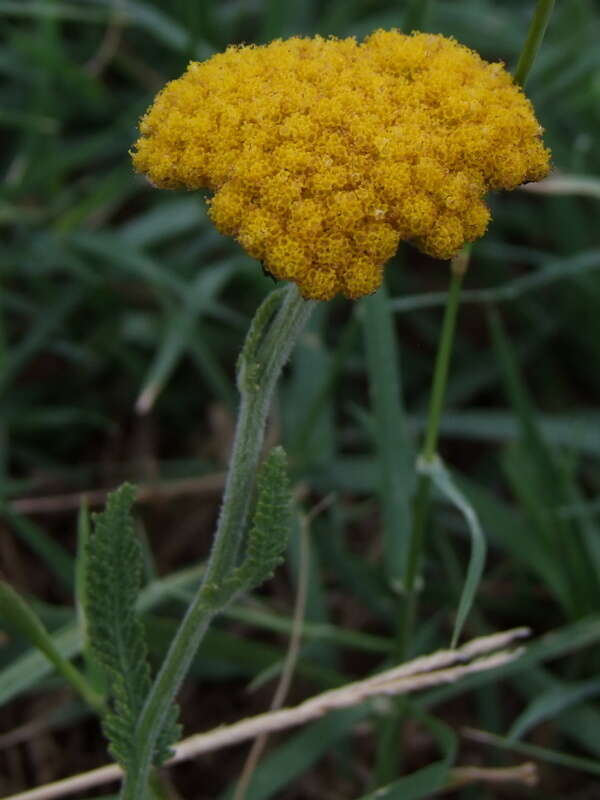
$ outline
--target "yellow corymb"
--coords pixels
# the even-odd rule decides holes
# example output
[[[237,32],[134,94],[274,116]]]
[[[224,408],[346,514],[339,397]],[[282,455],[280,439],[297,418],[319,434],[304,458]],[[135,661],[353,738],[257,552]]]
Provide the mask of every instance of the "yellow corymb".
[[[211,189],[210,214],[219,231],[234,236],[250,255],[260,260],[275,277],[296,282],[305,298],[327,299],[340,292],[352,299],[374,291],[380,285],[383,266],[404,239],[436,258],[449,259],[466,243],[481,237],[490,217],[483,198],[490,189],[509,189],[547,175],[550,155],[541,142],[541,128],[528,100],[501,64],[484,62],[477,53],[444,36],[418,33],[407,36],[395,30],[376,32],[360,44],[354,39],[294,38],[261,46],[232,47],[202,63],[192,62],[183,76],[167,84],[143,118],[133,156],[135,167],[161,188]]]

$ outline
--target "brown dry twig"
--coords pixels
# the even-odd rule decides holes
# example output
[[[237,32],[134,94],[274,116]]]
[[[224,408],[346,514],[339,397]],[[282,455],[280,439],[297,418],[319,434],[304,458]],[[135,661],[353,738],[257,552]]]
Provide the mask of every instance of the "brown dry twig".
[[[539,778],[537,765],[532,762],[526,762],[516,766],[501,768],[490,768],[475,766],[466,766],[453,768],[450,772],[448,784],[440,791],[444,792],[451,791],[476,783],[484,783],[492,785],[515,784],[530,787],[536,786]]]
[[[192,478],[186,478],[144,485],[137,488],[136,502],[152,502],[180,497],[186,495],[193,495],[214,494],[222,491],[225,479],[225,472],[220,472]],[[78,510],[85,501],[89,507],[96,507],[104,504],[108,494],[114,489],[110,488],[36,497],[14,499],[11,504],[11,509],[17,513],[26,514],[53,513]]]

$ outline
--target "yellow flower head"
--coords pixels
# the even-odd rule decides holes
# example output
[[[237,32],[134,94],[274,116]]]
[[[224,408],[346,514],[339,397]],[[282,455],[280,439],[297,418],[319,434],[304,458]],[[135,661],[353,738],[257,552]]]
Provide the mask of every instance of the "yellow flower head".
[[[542,179],[549,170],[549,153],[540,141],[541,129],[528,100],[501,64],[485,62],[473,51],[444,36],[418,33],[408,36],[395,31],[377,31],[360,44],[354,39],[294,38],[261,46],[232,47],[202,63],[192,62],[184,75],[163,88],[142,120],[133,158],[135,167],[161,188],[211,189],[210,214],[219,231],[234,236],[251,256],[260,260],[275,277],[296,282],[305,298],[328,299],[340,292],[352,299],[375,291],[381,283],[383,266],[394,254],[400,240],[408,240],[424,252],[441,259],[451,258],[463,245],[484,235],[490,215],[483,199],[489,189],[512,189],[524,182]]]

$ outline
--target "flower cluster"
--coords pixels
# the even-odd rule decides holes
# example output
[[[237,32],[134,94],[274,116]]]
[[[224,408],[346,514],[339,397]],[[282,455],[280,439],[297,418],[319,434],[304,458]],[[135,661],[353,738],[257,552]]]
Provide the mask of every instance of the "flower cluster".
[[[233,236],[277,278],[295,281],[306,298],[327,299],[340,292],[351,299],[375,291],[380,284],[383,265],[395,252],[400,240],[407,240],[434,257],[446,259],[485,232],[490,214],[482,198],[489,189],[511,189],[522,183],[541,179],[548,172],[549,160],[531,104],[501,64],[484,62],[475,52],[444,36],[416,33],[409,36],[396,31],[377,31],[360,44],[353,39],[295,38],[262,46],[232,47],[202,63],[192,62],[183,76],[165,86],[142,120],[133,158],[136,168],[161,188],[211,189],[210,214],[219,231]]]

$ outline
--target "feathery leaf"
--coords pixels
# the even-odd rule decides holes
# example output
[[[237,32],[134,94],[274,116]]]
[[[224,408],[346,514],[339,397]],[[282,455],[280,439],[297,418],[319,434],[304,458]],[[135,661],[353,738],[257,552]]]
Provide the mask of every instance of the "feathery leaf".
[[[134,608],[140,588],[143,563],[141,546],[136,534],[130,510],[135,497],[135,488],[126,484],[109,495],[104,512],[94,515],[94,532],[88,542],[86,588],[86,606],[88,629],[92,648],[105,673],[108,689],[109,710],[103,720],[104,731],[110,742],[110,750],[117,761],[125,767],[131,757],[136,723],[150,688],[150,672],[143,626]],[[168,748],[172,741],[171,734],[176,735],[173,718],[165,728],[157,749],[157,760],[168,757]]]
[[[251,527],[248,534],[245,557],[242,563],[234,572],[229,580],[238,582],[240,589],[246,591],[258,586],[271,577],[276,568],[281,564],[288,540],[291,522],[291,507],[290,486],[287,471],[287,456],[282,447],[275,447],[268,455],[259,472],[257,480],[257,500]]]
[[[269,454],[260,469],[257,478],[257,498],[251,525],[247,538],[245,553],[241,564],[227,577],[221,581],[206,581],[201,588],[205,604],[214,611],[220,610],[230,603],[239,593],[248,591],[258,586],[271,577],[275,569],[283,560],[283,554],[287,545],[291,521],[291,504],[289,480],[287,473],[287,457],[282,447],[275,447]]]

